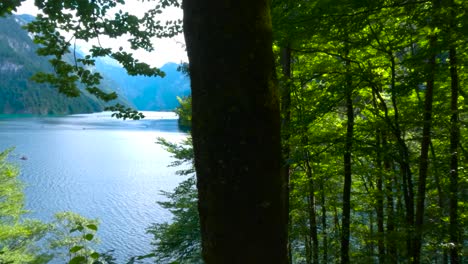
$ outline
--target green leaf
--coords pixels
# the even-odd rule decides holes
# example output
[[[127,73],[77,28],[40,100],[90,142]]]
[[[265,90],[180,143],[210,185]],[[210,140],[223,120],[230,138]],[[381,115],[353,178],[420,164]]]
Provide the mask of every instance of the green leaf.
[[[86,240],[91,241],[94,237],[94,235],[92,234],[86,234],[83,236]]]
[[[83,246],[76,246],[72,247],[69,251],[71,253],[75,253],[84,248]]]
[[[83,226],[79,225],[77,227],[70,230],[70,233],[76,232],[77,231],[81,231],[79,232],[83,231],[84,227],[83,229]]]
[[[83,238],[89,241],[93,240],[94,236],[93,234],[87,234],[83,236]]]
[[[97,231],[98,227],[94,224],[88,224],[90,225],[86,225],[86,227],[92,230]]]
[[[73,258],[69,261],[69,264],[81,264],[86,263],[86,258],[83,256],[77,256]]]
[[[94,253],[90,254],[90,257],[94,259],[98,259],[100,255],[100,254],[96,252],[92,252]]]

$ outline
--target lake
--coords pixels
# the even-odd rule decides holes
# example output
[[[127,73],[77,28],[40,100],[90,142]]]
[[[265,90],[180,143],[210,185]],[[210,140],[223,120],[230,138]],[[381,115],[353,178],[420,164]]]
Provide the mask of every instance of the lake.
[[[166,199],[160,194],[160,190],[171,191],[184,177],[175,175],[177,168],[167,167],[174,159],[162,147],[155,143],[159,136],[177,142],[185,138],[186,134],[178,130],[176,114],[168,112],[144,112],[147,118],[137,121],[125,121],[111,118],[109,113],[101,113],[74,115],[61,117],[20,117],[0,118],[0,149],[16,147],[10,158],[21,168],[21,178],[25,184],[26,208],[32,211],[28,216],[50,222],[56,212],[73,211],[89,218],[99,218],[100,226],[97,234],[101,241],[98,250],[102,252],[115,248],[114,255],[119,263],[124,263],[131,256],[149,254],[151,247],[151,237],[144,232],[151,223],[170,221],[172,215],[155,202]]]

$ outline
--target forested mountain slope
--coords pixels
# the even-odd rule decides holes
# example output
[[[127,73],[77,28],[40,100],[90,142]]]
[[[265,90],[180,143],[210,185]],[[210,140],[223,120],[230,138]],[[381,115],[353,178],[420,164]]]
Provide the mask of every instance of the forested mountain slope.
[[[190,92],[190,83],[189,78],[177,70],[179,64],[173,63],[167,63],[160,68],[167,74],[164,78],[157,77],[135,76],[129,76],[122,67],[108,62],[104,60],[96,60],[96,67],[102,74],[110,77],[120,88],[119,94],[121,94],[134,104],[137,109],[142,110],[174,110],[179,104],[176,98],[188,95]]]
[[[0,113],[57,114],[66,114],[102,111],[105,104],[86,92],[79,98],[69,98],[57,92],[55,88],[48,85],[40,84],[30,80],[31,76],[38,71],[51,72],[47,58],[39,56],[35,53],[37,47],[27,33],[21,26],[35,18],[28,15],[20,15],[0,18]],[[119,103],[132,106],[140,110],[171,110],[178,106],[177,96],[184,96],[190,93],[189,79],[182,73],[177,71],[178,64],[168,63],[161,68],[166,74],[165,78],[138,76],[129,76],[121,66],[99,58],[96,62],[96,68],[103,76],[102,89],[107,90],[111,89],[119,94]]]
[[[38,71],[50,72],[51,70],[47,58],[38,56],[35,52],[37,47],[27,33],[27,32],[20,27],[34,18],[32,16],[23,15],[19,16],[12,16],[4,18],[0,18],[0,113],[55,114],[63,114],[80,113],[102,111],[104,107],[104,103],[99,101],[93,96],[85,92],[79,98],[69,98],[59,93],[51,85],[40,84],[30,80],[31,76]],[[105,81],[104,84],[108,87],[116,88],[116,85],[109,81]],[[130,105],[121,95],[120,103]]]

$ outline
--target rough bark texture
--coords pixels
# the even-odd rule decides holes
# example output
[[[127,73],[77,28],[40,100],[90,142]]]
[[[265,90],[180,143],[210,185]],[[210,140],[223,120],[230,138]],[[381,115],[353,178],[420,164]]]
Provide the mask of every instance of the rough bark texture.
[[[279,98],[275,79],[269,8],[269,0],[239,0],[235,1],[205,0],[184,0],[183,4],[184,14],[184,29],[189,60],[192,90],[193,116],[192,130],[199,197],[199,210],[201,226],[203,258],[207,264],[236,263],[287,263],[286,183],[281,175],[281,156]]]

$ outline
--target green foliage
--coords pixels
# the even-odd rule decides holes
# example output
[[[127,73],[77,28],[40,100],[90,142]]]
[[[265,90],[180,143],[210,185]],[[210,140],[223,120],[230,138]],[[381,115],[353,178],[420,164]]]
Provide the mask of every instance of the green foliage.
[[[179,127],[180,127],[185,130],[190,130],[192,119],[191,121],[192,115],[192,101],[191,96],[187,96],[182,98],[178,97],[177,98],[179,105],[175,110],[175,111],[179,118],[178,121]]]
[[[193,145],[192,138],[188,137],[179,144],[170,142],[163,138],[159,137],[156,143],[163,146],[169,153],[173,154],[173,156],[176,160],[169,165],[172,167],[180,166],[185,164],[189,165],[189,168],[177,171],[177,175],[187,175],[195,173],[193,165],[194,154],[193,153]]]
[[[189,131],[190,131],[192,122],[192,99],[191,95],[180,98],[182,97],[177,97],[177,100],[180,106],[176,107],[175,111],[179,118],[178,121],[179,126],[182,130]],[[189,67],[188,63],[180,64],[177,70],[189,77],[190,76]]]
[[[71,263],[87,263],[91,264],[108,263],[112,263],[112,257],[108,253],[100,254],[91,249],[98,242],[95,234],[98,229],[98,225],[97,220],[90,220],[73,212],[65,212],[56,214],[55,221],[49,224],[42,223],[41,221],[28,219],[25,218],[23,186],[18,179],[18,168],[6,160],[12,149],[0,153],[0,263],[9,263],[13,264],[26,263],[36,264],[47,263],[53,259]]]
[[[408,262],[413,258],[411,248],[416,235],[422,235],[422,262],[448,263],[448,251],[466,244],[467,205],[463,202],[466,197],[468,157],[466,143],[468,138],[466,101],[468,48],[466,41],[468,34],[467,1],[370,1],[348,0],[289,1],[277,0],[271,2],[276,55],[286,49],[291,51],[291,78],[278,68],[283,89],[289,89],[290,103],[289,118],[284,145],[290,151],[285,162],[289,167],[291,263],[313,263],[314,254],[319,254],[321,263],[336,262],[339,258],[343,219],[343,152],[352,150],[351,220],[351,246],[349,254],[353,263],[395,263]],[[115,38],[129,33],[131,47],[152,50],[150,38],[171,36],[180,32],[180,21],[175,21],[162,25],[154,19],[166,6],[179,6],[179,1],[162,1],[140,18],[121,11],[111,16],[109,10],[124,1],[54,1],[37,2],[45,13],[27,27],[35,35],[35,41],[43,46],[38,53],[51,57],[54,73],[35,76],[37,80],[51,82],[63,93],[74,97],[82,92],[74,82],[83,81],[89,92],[105,99],[112,99],[114,95],[100,92],[95,86],[102,78],[88,69],[97,57],[109,56],[118,60],[130,74],[163,75],[159,69],[149,67],[133,59],[130,52],[103,47],[94,47],[90,56],[71,62],[64,61],[64,55],[73,51],[72,44],[75,39],[89,40],[104,35]],[[182,263],[200,262],[200,243],[194,179],[193,175],[173,191],[164,193],[168,200],[159,204],[174,214],[173,223],[154,224],[148,230],[154,237],[154,256],[160,261]],[[422,128],[429,123],[423,109],[430,79],[434,82],[433,108],[430,118],[430,154],[427,181],[422,190],[415,187],[422,182],[420,162],[424,135]],[[194,160],[190,138],[181,146],[160,139],[159,143],[176,156],[175,166]],[[346,149],[346,95],[351,95],[354,113],[353,149]],[[191,98],[179,98],[180,106],[177,111],[182,126],[191,126]],[[94,232],[79,235],[80,242],[68,244],[70,254],[76,254],[86,249],[86,243],[94,239]],[[416,232],[414,203],[421,197],[426,198],[423,221]],[[459,76],[458,109],[451,109],[450,95],[454,82],[454,72]],[[124,118],[141,118],[133,110],[117,105],[115,109],[126,114],[115,114]],[[0,14],[11,12],[20,2],[10,1],[0,3]],[[459,141],[453,153],[450,138],[458,130]],[[450,161],[453,156],[459,161],[459,168],[452,168]],[[61,31],[72,32],[71,40],[63,38]],[[191,166],[178,174],[187,175],[194,173]],[[6,45],[0,42],[0,56],[8,57],[2,50]],[[459,238],[457,244],[451,242],[454,231]],[[454,192],[453,170],[458,171]],[[84,255],[73,255],[77,262],[83,260]],[[78,233],[86,229],[68,226]],[[449,59],[455,52],[457,61]]]
[[[111,117],[123,118],[123,120],[130,119],[134,120],[138,120],[144,118],[143,114],[131,108],[118,104],[114,106],[107,107],[104,109],[110,111],[114,112]]]
[[[156,4],[153,9],[148,10],[142,18],[130,14],[121,10],[111,15],[110,10],[120,7],[125,1],[101,1],[97,2],[79,1],[48,1],[35,3],[43,12],[34,21],[26,25],[27,30],[34,34],[34,42],[42,46],[38,50],[38,54],[45,56],[51,56],[50,62],[53,67],[54,74],[37,74],[34,79],[39,82],[45,82],[50,83],[62,93],[73,97],[78,96],[82,93],[77,84],[79,80],[88,92],[107,102],[116,98],[116,94],[105,92],[97,86],[101,83],[102,76],[98,73],[92,73],[87,69],[88,65],[93,65],[96,57],[109,56],[117,61],[126,69],[128,74],[133,75],[159,76],[164,77],[164,73],[159,69],[138,61],[134,58],[132,53],[126,51],[121,47],[117,50],[110,47],[94,46],[91,50],[91,55],[79,60],[75,60],[71,63],[64,60],[64,56],[71,52],[75,53],[73,43],[78,40],[90,41],[106,35],[111,38],[118,38],[124,36],[129,36],[128,42],[133,50],[142,49],[149,51],[153,50],[151,38],[156,37],[171,37],[181,32],[181,21],[169,21],[164,25],[154,19],[155,15],[160,14],[168,4],[178,6],[177,1],[171,1],[165,4]],[[121,111],[116,117],[142,117],[133,114],[131,109],[114,107]],[[60,32],[67,32],[73,36],[67,39]]]
[[[50,230],[50,226],[41,222],[36,220],[24,219],[22,217],[26,212],[24,208],[24,201],[23,186],[18,179],[18,168],[6,160],[12,149],[8,149],[0,153],[0,263],[47,263],[51,256],[43,253],[37,242],[44,237],[46,233]]]
[[[346,127],[345,96],[348,79],[352,82],[355,127],[353,138],[351,208],[351,263],[402,263],[412,258],[413,251],[408,252],[407,241],[413,239],[415,227],[414,214],[410,216],[408,208],[414,207],[418,197],[424,195],[426,199],[423,227],[423,263],[448,262],[447,243],[449,239],[449,186],[450,158],[449,143],[451,113],[450,102],[452,79],[450,72],[449,48],[456,49],[460,87],[459,105],[460,123],[466,125],[466,110],[462,102],[466,99],[466,74],[467,46],[462,43],[468,34],[463,24],[466,6],[464,1],[445,2],[440,9],[431,2],[367,1],[316,1],[296,2],[279,0],[273,1],[272,8],[276,51],[279,57],[281,50],[289,47],[292,52],[291,78],[284,77],[282,69],[277,69],[283,86],[289,86],[291,98],[291,123],[287,132],[290,136],[284,144],[291,150],[287,162],[290,167],[290,239],[294,263],[312,263],[314,247],[311,234],[314,229],[318,232],[320,263],[327,263],[339,259],[341,228],[342,230],[343,158]],[[424,107],[428,78],[435,73],[435,85],[427,192],[422,195],[418,190]],[[436,72],[430,70],[428,57],[435,51],[429,40],[437,35],[436,52]],[[466,207],[458,206],[460,226],[466,226]],[[461,133],[460,149],[465,148],[466,126],[460,125]],[[463,199],[466,182],[458,184],[457,199]],[[466,165],[466,152],[459,156],[459,163]],[[314,227],[311,214],[313,208],[317,213]],[[459,181],[465,177],[467,173],[459,169]],[[385,255],[379,254],[379,244],[384,247]],[[379,220],[379,210],[383,211],[383,218]],[[462,231],[459,237],[466,237],[466,231]],[[308,164],[312,173],[308,175]],[[405,171],[405,163],[410,169]],[[379,221],[383,225],[379,231]]]
[[[5,14],[10,14],[14,11],[16,11],[16,8],[20,5],[23,0],[5,0],[1,2],[0,3],[0,17],[3,16],[7,15]]]
[[[52,230],[51,235],[48,240],[50,250],[55,253],[55,257],[59,258],[69,263],[87,263],[92,264],[105,263],[101,257],[102,256],[93,249],[99,241],[97,239],[95,235],[98,229],[98,221],[94,220],[88,219],[78,214],[71,212],[64,212],[55,214],[55,219],[52,223]]]
[[[162,138],[158,138],[158,144],[162,145],[169,153],[173,154],[176,159],[170,166],[179,166],[188,163],[190,168],[177,171],[179,175],[188,175],[193,174],[189,178],[180,183],[172,192],[163,192],[163,195],[167,197],[168,201],[157,203],[162,207],[170,211],[173,215],[172,223],[160,223],[154,224],[147,229],[147,232],[153,235],[154,239],[152,243],[155,247],[153,254],[157,263],[202,263],[201,256],[201,238],[197,204],[197,198],[196,179],[194,175],[193,160],[193,154],[192,139],[189,137],[180,144],[171,143]]]
[[[197,191],[195,185],[195,177],[192,176],[181,183],[171,192],[162,192],[170,200],[166,202],[158,202],[163,208],[167,209],[174,215],[171,223],[154,224],[147,229],[147,232],[153,235],[154,239],[152,243],[155,247],[154,253],[157,263],[175,261],[178,263],[202,263],[201,258],[201,239],[197,205]]]
[[[168,21],[164,24],[154,18],[169,6],[181,7],[179,1],[163,1],[159,4],[156,4],[141,17],[136,16],[120,10],[112,14],[111,11],[123,6],[124,1],[115,1],[105,0],[96,2],[72,1],[48,1],[36,2],[37,7],[43,12],[24,27],[34,35],[34,42],[41,47],[36,51],[39,55],[48,57],[53,73],[39,72],[32,79],[40,83],[47,83],[57,88],[60,93],[70,97],[77,97],[84,93],[82,87],[89,93],[106,102],[116,99],[118,95],[102,85],[102,77],[100,73],[91,71],[89,66],[94,66],[96,58],[108,56],[118,61],[131,76],[140,75],[164,77],[164,72],[134,58],[132,53],[121,48],[115,49],[108,47],[102,47],[99,38],[105,36],[112,38],[127,37],[132,50],[143,49],[149,51],[153,50],[151,39],[155,37],[171,37],[182,32],[181,20]],[[91,55],[81,58],[77,58],[76,44],[78,40],[89,41],[96,40],[99,44],[90,50]],[[125,118],[142,118],[139,114],[135,115],[133,109],[116,105],[112,107],[120,112],[114,116]],[[0,7],[0,15],[11,12],[19,5],[19,1],[4,2]],[[71,61],[66,57],[73,57]],[[63,36],[65,31],[67,36]]]

